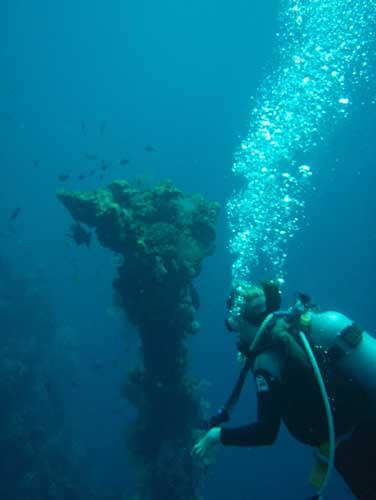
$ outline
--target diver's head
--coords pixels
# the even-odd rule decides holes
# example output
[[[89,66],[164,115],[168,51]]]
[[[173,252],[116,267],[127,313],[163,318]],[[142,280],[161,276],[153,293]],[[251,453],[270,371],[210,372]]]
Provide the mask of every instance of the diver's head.
[[[277,285],[271,281],[266,281],[255,284],[251,284],[246,282],[240,282],[234,283],[231,292],[227,301],[227,305],[229,312],[228,316],[225,321],[227,329],[231,332],[237,332],[239,335],[239,346],[249,346],[252,342],[254,337],[265,318],[271,313],[279,309],[281,302],[281,298],[280,291]]]

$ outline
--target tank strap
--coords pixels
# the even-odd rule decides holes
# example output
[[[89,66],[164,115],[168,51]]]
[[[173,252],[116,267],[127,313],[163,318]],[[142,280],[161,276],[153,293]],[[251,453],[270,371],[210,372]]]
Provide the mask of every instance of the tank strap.
[[[345,356],[354,350],[362,342],[364,329],[355,323],[353,323],[342,330],[337,336],[333,344],[330,348],[327,355],[332,363],[336,363]]]

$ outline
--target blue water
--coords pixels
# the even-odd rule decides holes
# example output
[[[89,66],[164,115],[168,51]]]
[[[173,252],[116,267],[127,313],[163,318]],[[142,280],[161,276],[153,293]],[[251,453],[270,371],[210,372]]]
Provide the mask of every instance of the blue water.
[[[80,488],[75,498],[88,498],[93,490],[103,500],[110,491],[132,491],[134,480],[124,444],[124,429],[134,412],[119,395],[125,371],[137,354],[137,335],[112,306],[112,281],[118,261],[94,240],[90,249],[74,246],[66,235],[72,220],[55,196],[59,187],[90,191],[115,179],[144,177],[150,184],[169,177],[183,191],[198,192],[221,204],[216,253],[205,261],[202,274],[195,282],[202,302],[198,315],[203,330],[188,342],[194,376],[210,382],[203,394],[215,410],[225,400],[237,373],[235,341],[224,329],[225,301],[230,286],[233,258],[230,254],[226,204],[239,185],[232,172],[235,151],[247,133],[253,101],[275,62],[280,1],[263,2],[210,0],[111,2],[65,0],[61,5],[45,0],[34,2],[15,0],[0,5],[0,209],[0,256],[9,260],[0,270],[0,300],[11,315],[0,312],[4,341],[0,340],[1,364],[9,360],[4,349],[10,336],[23,338],[17,351],[20,355],[29,349],[40,362],[39,368],[55,376],[53,393],[46,385],[36,391],[43,403],[29,415],[20,413],[22,393],[11,400],[17,418],[12,429],[24,436],[30,420],[43,422],[45,435],[59,428],[67,442],[65,453],[79,464]],[[311,189],[304,192],[304,217],[286,247],[284,305],[289,305],[296,290],[308,291],[322,308],[341,310],[372,332],[376,332],[374,256],[376,251],[375,144],[376,116],[371,87],[357,88],[356,101],[349,115],[301,159],[315,171]],[[282,430],[276,446],[258,449],[221,448],[202,492],[207,500],[302,499],[309,494],[307,483],[312,453]],[[257,414],[251,380],[234,416],[234,423],[249,423]],[[336,474],[330,481],[329,497],[346,500],[353,497]],[[8,500],[17,500],[19,476],[7,475]],[[41,459],[22,480],[33,482],[44,465]],[[58,493],[32,500],[59,498],[60,481],[49,479]],[[69,478],[77,484],[75,466],[69,466]],[[100,180],[100,161],[110,165]],[[7,221],[17,207],[21,210],[12,224]],[[7,458],[1,457],[0,471],[7,471]],[[79,181],[79,174],[87,175],[95,167],[95,174]],[[37,348],[29,345],[30,336],[39,343]],[[8,397],[4,392],[0,404],[7,405]],[[85,155],[96,155],[98,160],[88,160]],[[69,173],[69,179],[63,182],[58,178]]]

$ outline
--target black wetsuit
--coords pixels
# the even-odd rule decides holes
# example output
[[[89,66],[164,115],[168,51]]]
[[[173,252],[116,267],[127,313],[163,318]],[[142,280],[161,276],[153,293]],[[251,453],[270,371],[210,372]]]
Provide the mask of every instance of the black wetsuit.
[[[244,446],[257,446],[273,444],[277,436],[282,420],[294,437],[304,444],[318,446],[328,441],[328,427],[322,398],[311,367],[290,357],[284,357],[277,372],[272,373],[262,365],[254,370],[258,402],[258,421],[243,427],[221,429],[220,439],[223,445]],[[352,381],[347,380],[333,370],[332,372],[327,371],[324,376],[331,404],[335,427],[336,437],[347,435],[337,447],[335,458],[336,467],[356,497],[362,500],[376,500],[376,418],[364,417],[369,414],[369,406],[366,397]]]

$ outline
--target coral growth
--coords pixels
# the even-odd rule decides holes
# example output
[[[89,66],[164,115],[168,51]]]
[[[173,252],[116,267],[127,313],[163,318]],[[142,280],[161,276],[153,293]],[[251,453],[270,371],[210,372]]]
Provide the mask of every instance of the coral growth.
[[[130,371],[123,387],[123,394],[138,410],[137,419],[127,433],[127,444],[137,468],[139,480],[136,495],[144,500],[197,500],[199,479],[202,471],[192,460],[189,451],[193,443],[194,430],[201,418],[201,404],[195,386],[187,375],[187,355],[184,339],[200,330],[195,315],[200,301],[191,281],[200,274],[203,259],[214,252],[215,226],[219,208],[218,204],[205,201],[201,195],[186,195],[167,181],[145,190],[122,180],[90,193],[59,192],[58,197],[77,221],[94,228],[101,244],[122,256],[113,285],[120,305],[133,325],[138,329],[141,341],[141,357],[139,365]]]
[[[50,365],[51,350],[56,334],[56,321],[53,309],[48,299],[49,293],[43,282],[43,276],[33,275],[32,271],[27,276],[13,270],[8,260],[0,254],[0,325],[1,329],[0,350],[0,450],[0,499],[5,500],[35,499],[54,500],[62,500],[66,498],[73,500],[81,500],[81,470],[72,466],[71,444],[63,432],[64,427],[61,395],[56,385],[54,367]]]

